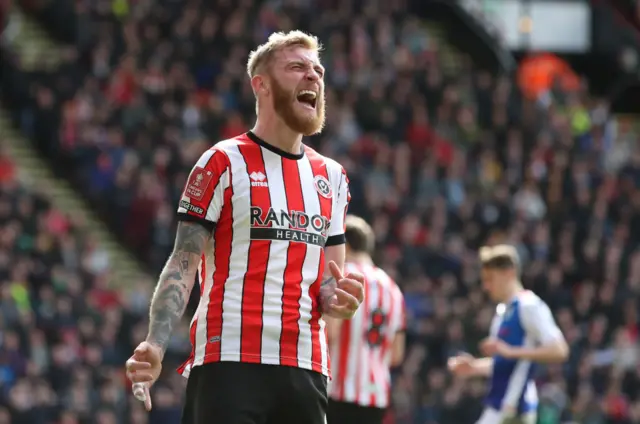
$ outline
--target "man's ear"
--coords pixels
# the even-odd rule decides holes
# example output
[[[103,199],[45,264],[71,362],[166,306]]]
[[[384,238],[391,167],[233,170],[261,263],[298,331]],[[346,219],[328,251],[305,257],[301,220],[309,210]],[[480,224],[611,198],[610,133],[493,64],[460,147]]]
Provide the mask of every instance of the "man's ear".
[[[251,80],[252,90],[257,97],[259,93],[264,95],[268,95],[270,90],[269,86],[268,81],[264,76],[260,75],[255,75]]]

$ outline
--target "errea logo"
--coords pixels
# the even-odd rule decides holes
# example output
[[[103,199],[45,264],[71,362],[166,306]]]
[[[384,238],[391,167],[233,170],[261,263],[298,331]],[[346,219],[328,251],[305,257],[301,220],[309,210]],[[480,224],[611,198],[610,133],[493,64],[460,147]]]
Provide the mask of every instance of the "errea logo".
[[[249,176],[251,180],[251,186],[254,187],[268,187],[268,184],[266,180],[266,177],[262,172],[258,171],[259,172],[254,171]]]

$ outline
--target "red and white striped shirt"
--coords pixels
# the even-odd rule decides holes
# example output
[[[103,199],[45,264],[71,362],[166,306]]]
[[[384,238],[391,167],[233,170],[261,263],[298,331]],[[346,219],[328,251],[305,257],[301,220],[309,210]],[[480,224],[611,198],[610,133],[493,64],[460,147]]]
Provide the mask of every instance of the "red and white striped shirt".
[[[390,366],[393,342],[397,332],[405,330],[405,307],[402,293],[394,281],[382,270],[373,265],[346,263],[345,272],[358,272],[365,276],[365,300],[351,320],[344,320],[341,324],[339,341],[331,346],[332,370],[333,379],[329,388],[329,395],[334,400],[351,403],[366,407],[386,408],[389,404],[390,388]]]
[[[266,143],[251,132],[218,143],[202,155],[194,167],[185,186],[178,210],[180,220],[193,220],[215,229],[202,257],[199,274],[201,299],[190,326],[190,336],[193,349],[190,358],[178,371],[187,377],[192,367],[212,362],[229,361],[301,367],[329,375],[329,361],[325,328],[319,308],[318,298],[324,267],[324,247],[344,243],[344,221],[349,200],[348,181],[344,168],[305,145],[301,154],[288,153]]]

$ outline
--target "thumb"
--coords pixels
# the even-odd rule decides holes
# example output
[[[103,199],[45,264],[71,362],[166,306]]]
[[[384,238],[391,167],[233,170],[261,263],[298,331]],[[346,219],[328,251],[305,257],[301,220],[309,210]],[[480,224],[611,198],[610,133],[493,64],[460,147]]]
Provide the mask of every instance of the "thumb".
[[[334,261],[330,261],[329,264],[329,269],[333,277],[336,281],[343,279],[343,275],[342,272],[338,266]]]

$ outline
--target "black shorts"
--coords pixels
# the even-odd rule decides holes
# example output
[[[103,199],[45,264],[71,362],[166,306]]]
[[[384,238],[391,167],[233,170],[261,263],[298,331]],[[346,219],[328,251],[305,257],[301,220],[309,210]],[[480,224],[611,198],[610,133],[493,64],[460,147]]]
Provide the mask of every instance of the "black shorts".
[[[324,375],[308,370],[292,367],[232,362],[218,362],[195,367],[191,371],[187,385],[186,397],[182,420],[183,424],[325,424],[327,404],[327,379]]]
[[[327,424],[382,424],[386,411],[385,409],[370,407],[366,407],[351,403],[337,401],[330,399],[328,404],[327,417]]]

